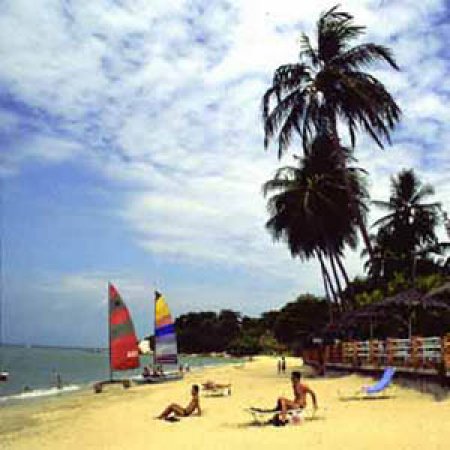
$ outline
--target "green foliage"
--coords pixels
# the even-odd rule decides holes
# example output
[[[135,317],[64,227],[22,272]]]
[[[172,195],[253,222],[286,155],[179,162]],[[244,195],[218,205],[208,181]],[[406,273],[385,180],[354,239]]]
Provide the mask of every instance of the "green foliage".
[[[357,39],[364,31],[364,27],[354,25],[353,16],[334,7],[320,16],[317,25],[317,42],[314,46],[306,35],[301,38],[299,62],[282,65],[274,73],[272,84],[263,97],[263,116],[266,148],[271,140],[277,140],[279,158],[290,145],[294,133],[299,134],[302,139],[305,153],[310,142],[315,134],[325,132],[333,134],[337,138],[336,125],[339,119],[349,132],[353,148],[358,130],[364,130],[381,148],[383,139],[389,140],[390,132],[400,120],[400,108],[381,82],[366,71],[372,63],[385,62],[393,68],[398,69],[390,49],[373,43],[362,43]]]
[[[267,330],[259,339],[259,344],[263,353],[268,354],[278,354],[284,352],[287,347],[279,343],[274,336],[271,331]]]
[[[211,312],[189,313],[178,317],[175,322],[179,347],[181,352],[190,353],[218,352],[222,352],[226,350],[230,342],[238,336],[240,332],[240,315],[234,311],[224,310],[218,314]]]
[[[355,295],[355,305],[358,307],[366,306],[377,302],[382,300],[385,296],[385,295],[382,289],[375,289],[369,292],[365,291],[363,292]]]
[[[315,334],[320,332],[327,323],[329,318],[329,308],[326,302],[322,299],[309,294],[303,294],[298,297],[296,301],[286,304],[280,311],[273,329],[275,337],[278,341],[291,348],[302,346]]]
[[[450,246],[449,243],[439,242],[437,235],[437,227],[443,222],[440,202],[431,203],[429,197],[434,196],[434,189],[431,185],[423,183],[415,173],[413,169],[403,170],[391,179],[391,195],[388,201],[372,201],[376,206],[387,211],[387,215],[376,221],[373,225],[378,227],[377,233],[371,237],[375,257],[365,263],[365,268],[372,279],[382,278],[389,281],[396,276],[396,272],[401,273],[408,279],[412,280],[416,275],[428,275],[438,272],[445,272],[444,261],[439,262],[436,257],[442,257]],[[394,285],[392,292],[396,290]]]
[[[445,281],[445,277],[440,273],[436,273],[426,276],[421,276],[416,279],[415,285],[419,290],[423,292],[427,292],[442,285]]]
[[[245,334],[236,338],[229,344],[227,349],[230,354],[238,356],[250,355],[254,355],[260,353],[262,349],[258,338],[254,336],[246,335]]]
[[[177,318],[175,322],[179,347],[180,351],[184,353],[198,353],[221,352],[226,351],[235,355],[250,355],[258,353],[278,353],[301,346],[312,334],[320,332],[327,322],[329,313],[327,304],[324,300],[309,294],[298,296],[296,301],[288,304],[279,311],[271,311],[263,313],[260,318],[242,317],[236,312],[228,310],[222,310],[219,314],[212,312],[188,313]]]
[[[404,273],[399,272],[395,272],[392,280],[388,282],[387,289],[387,294],[390,296],[394,295],[411,287],[411,285],[404,274]]]
[[[335,141],[330,136],[317,136],[312,142],[304,158],[298,158],[298,166],[283,167],[277,171],[274,178],[266,182],[263,187],[264,194],[269,196],[267,206],[270,218],[265,225],[275,240],[281,240],[286,242],[293,256],[307,259],[320,253],[327,254],[340,254],[345,244],[355,247],[356,237],[354,214],[349,206],[352,202],[361,213],[365,209],[368,196],[362,181],[363,176],[357,168],[343,167],[342,162],[350,159],[350,149],[340,148],[337,153]]]

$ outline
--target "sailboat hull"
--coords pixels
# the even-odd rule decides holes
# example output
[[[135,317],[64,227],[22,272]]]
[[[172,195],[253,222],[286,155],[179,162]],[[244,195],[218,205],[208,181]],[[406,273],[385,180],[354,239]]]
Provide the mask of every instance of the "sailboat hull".
[[[132,376],[132,381],[137,384],[156,384],[174,381],[178,381],[183,379],[183,375],[177,372],[177,373],[173,372],[175,373],[168,373],[164,375],[160,376],[152,376],[144,377],[141,375],[133,377]]]

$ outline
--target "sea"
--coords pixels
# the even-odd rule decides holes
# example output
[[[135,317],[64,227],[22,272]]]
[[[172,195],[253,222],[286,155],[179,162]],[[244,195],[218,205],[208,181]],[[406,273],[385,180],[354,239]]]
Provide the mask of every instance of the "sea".
[[[105,349],[71,348],[20,346],[1,346],[0,351],[0,371],[9,371],[9,378],[7,382],[0,381],[0,406],[13,403],[72,392],[91,386],[93,382],[109,379],[109,352]],[[197,356],[186,356],[180,355],[180,363],[188,366],[194,371],[205,367],[226,364],[236,364],[242,360],[232,358]],[[133,370],[114,373],[116,378],[126,378],[141,374],[142,369]],[[142,367],[151,364],[151,356],[145,355],[140,357]],[[58,377],[62,383],[62,389],[57,389]]]

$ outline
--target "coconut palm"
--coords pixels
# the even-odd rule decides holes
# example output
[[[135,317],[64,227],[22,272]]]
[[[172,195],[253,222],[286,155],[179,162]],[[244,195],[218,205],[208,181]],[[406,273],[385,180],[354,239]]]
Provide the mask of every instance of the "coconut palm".
[[[425,200],[434,194],[434,188],[428,184],[423,184],[412,169],[401,171],[398,175],[391,178],[391,195],[389,201],[373,201],[373,204],[389,212],[372,225],[379,226],[378,235],[385,236],[384,247],[389,247],[394,259],[400,260],[402,265],[409,267],[415,260],[416,256],[425,256],[430,253],[438,254],[445,250],[446,244],[440,243],[436,234],[436,228],[441,218],[441,205],[438,201],[429,203]]]
[[[364,264],[364,270],[367,271],[368,275],[371,279],[378,280],[384,278],[390,278],[390,274],[392,274],[391,263],[394,255],[391,249],[392,247],[392,236],[384,230],[379,230],[377,234],[371,234],[370,237],[372,243],[373,257],[368,259]],[[361,250],[361,257],[365,258],[369,256],[367,248]]]
[[[400,119],[400,109],[393,98],[380,81],[365,71],[366,66],[378,61],[385,62],[398,71],[398,67],[389,48],[372,43],[350,45],[365,32],[365,27],[354,24],[352,15],[341,11],[336,6],[320,16],[317,26],[317,43],[314,47],[309,38],[303,34],[300,41],[300,62],[282,65],[275,71],[271,87],[266,92],[263,97],[263,115],[266,149],[272,139],[277,141],[279,158],[287,150],[295,133],[302,137],[304,154],[308,153],[308,144],[317,132],[329,134],[334,140],[335,146],[339,149],[338,121],[345,125],[353,148],[355,144],[357,131],[364,130],[382,148],[384,139],[390,142],[390,132]],[[360,227],[366,245],[371,253],[371,247],[369,237],[355,201],[352,201],[352,212]],[[346,161],[345,155],[341,155],[341,164],[345,165]]]
[[[349,199],[347,185],[351,187],[353,197],[362,211],[366,209],[367,194],[361,179],[360,170],[352,167],[344,168],[339,164],[340,156],[332,149],[333,145],[329,136],[325,135],[316,137],[304,157],[298,158],[298,166],[288,166],[279,169],[273,178],[265,183],[263,187],[264,195],[272,194],[268,201],[268,209],[270,217],[265,226],[276,240],[283,240],[287,243],[293,257],[297,256],[303,259],[318,258],[320,262],[326,290],[327,283],[333,293],[333,287],[323,261],[324,257],[329,257],[336,281],[338,279],[334,262],[345,272],[340,257],[345,245],[356,247],[355,224],[348,212]],[[340,152],[345,152],[346,158],[350,158],[349,151],[341,148]]]

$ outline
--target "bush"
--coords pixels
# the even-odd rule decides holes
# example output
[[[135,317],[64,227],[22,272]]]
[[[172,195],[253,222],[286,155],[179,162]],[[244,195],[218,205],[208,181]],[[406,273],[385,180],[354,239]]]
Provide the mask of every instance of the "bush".
[[[240,356],[255,355],[261,352],[262,349],[259,343],[259,339],[253,336],[243,335],[233,340],[227,348],[227,352],[235,356]]]
[[[444,283],[445,279],[441,274],[437,273],[431,275],[418,277],[415,283],[415,285],[419,290],[423,292],[427,292],[437,287],[438,287]]]

